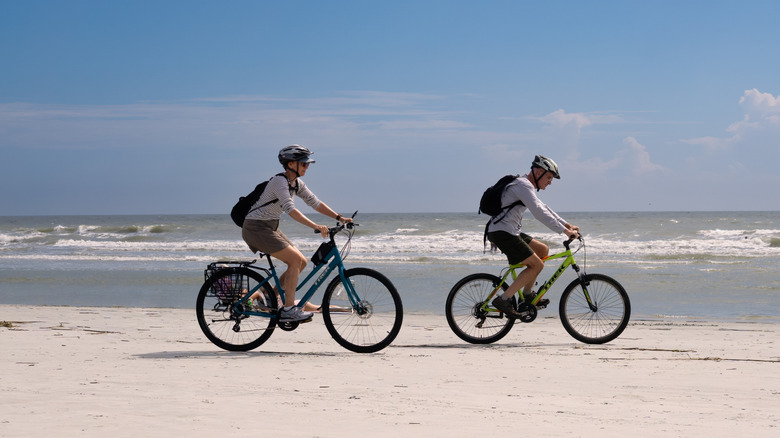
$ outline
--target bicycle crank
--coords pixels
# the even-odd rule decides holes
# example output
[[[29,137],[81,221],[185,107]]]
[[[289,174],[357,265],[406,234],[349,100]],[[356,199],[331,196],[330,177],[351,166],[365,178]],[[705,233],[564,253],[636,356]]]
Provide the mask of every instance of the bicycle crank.
[[[277,326],[281,329],[285,331],[292,331],[296,329],[298,327],[299,323],[298,321],[295,321],[291,322],[277,322]]]
[[[538,313],[536,307],[523,302],[517,306],[517,312],[521,315],[519,319],[525,323],[529,323],[535,320]]]

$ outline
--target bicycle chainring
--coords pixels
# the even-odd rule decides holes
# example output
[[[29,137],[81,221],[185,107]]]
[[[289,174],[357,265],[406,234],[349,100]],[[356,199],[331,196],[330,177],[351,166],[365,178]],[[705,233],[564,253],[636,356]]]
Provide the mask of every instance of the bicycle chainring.
[[[285,331],[292,331],[296,329],[300,323],[298,321],[294,321],[292,322],[277,322],[277,326],[281,329]]]
[[[535,320],[538,313],[536,307],[523,302],[517,306],[517,310],[522,316],[518,319],[525,323],[529,323]]]

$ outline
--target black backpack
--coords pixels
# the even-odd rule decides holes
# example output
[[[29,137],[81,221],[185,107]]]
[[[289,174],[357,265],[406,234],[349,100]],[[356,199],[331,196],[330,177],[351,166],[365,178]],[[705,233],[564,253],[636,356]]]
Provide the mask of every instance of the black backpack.
[[[498,182],[485,190],[480,200],[479,210],[478,213],[484,213],[489,215],[492,217],[496,217],[506,210],[507,211],[518,205],[524,205],[522,201],[517,201],[507,206],[503,206],[501,203],[501,197],[507,185],[519,177],[519,175],[507,175],[498,180]]]
[[[232,209],[230,215],[233,221],[237,226],[242,227],[245,218],[252,210],[252,206],[258,201],[270,179],[257,185],[254,190],[247,195],[240,197],[238,201]],[[266,206],[273,203],[278,202],[278,199],[274,199],[259,206],[255,210]],[[283,176],[285,173],[280,173],[275,176]]]
[[[502,195],[507,185],[519,178],[519,175],[507,175],[498,180],[498,182],[485,190],[480,200],[480,204],[478,213],[484,213],[490,215],[491,217],[486,224],[483,240],[483,246],[486,242],[487,236],[487,232],[490,222],[496,223],[503,219],[510,210],[516,206],[525,204],[519,200],[507,206],[503,206],[501,202]],[[494,219],[502,213],[504,213],[500,218]]]

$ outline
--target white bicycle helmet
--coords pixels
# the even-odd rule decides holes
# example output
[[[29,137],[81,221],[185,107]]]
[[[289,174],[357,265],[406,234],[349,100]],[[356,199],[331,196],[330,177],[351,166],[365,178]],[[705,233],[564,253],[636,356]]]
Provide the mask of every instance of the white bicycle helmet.
[[[560,179],[559,170],[558,166],[552,159],[545,157],[541,155],[536,155],[534,160],[532,163],[532,168],[536,167],[541,168],[553,174],[554,178]]]

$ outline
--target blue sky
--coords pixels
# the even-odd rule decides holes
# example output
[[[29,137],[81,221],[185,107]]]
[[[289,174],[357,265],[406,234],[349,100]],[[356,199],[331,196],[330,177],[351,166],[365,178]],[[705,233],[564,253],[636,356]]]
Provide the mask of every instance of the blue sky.
[[[227,213],[237,197],[281,169],[275,157],[280,147],[297,142],[313,149],[317,160],[304,180],[322,200],[341,212],[476,212],[480,193],[505,173],[525,173],[535,153],[555,158],[563,176],[541,195],[556,211],[780,210],[780,58],[778,54],[780,2],[772,1],[352,1],[0,1],[0,182],[5,189],[0,198],[1,215]]]

